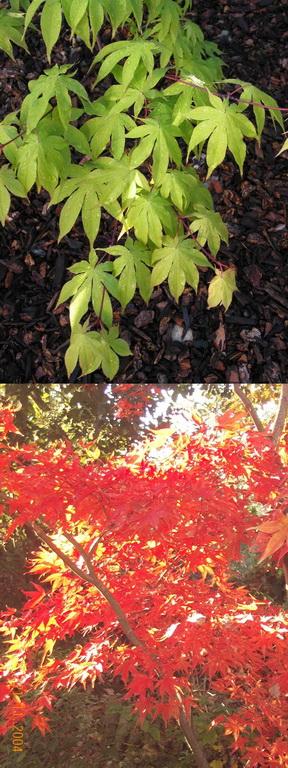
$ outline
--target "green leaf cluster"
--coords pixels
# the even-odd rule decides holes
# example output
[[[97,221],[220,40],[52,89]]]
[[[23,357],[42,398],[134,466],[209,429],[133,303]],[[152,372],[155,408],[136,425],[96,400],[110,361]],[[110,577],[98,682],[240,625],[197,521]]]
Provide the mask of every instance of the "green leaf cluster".
[[[79,361],[82,375],[86,375],[93,372],[99,368],[102,368],[104,374],[110,381],[115,377],[119,369],[119,356],[127,356],[131,354],[129,346],[124,340],[118,338],[119,333],[119,329],[115,326],[108,331],[103,328],[100,332],[88,330],[88,321],[82,325],[77,323],[73,328],[69,347],[65,355],[65,360],[68,376],[71,376]]]
[[[219,269],[215,258],[223,242],[228,244],[228,228],[215,208],[207,184],[201,182],[194,166],[204,149],[208,168],[207,179],[230,152],[243,175],[247,139],[260,141],[266,115],[283,128],[283,121],[274,99],[250,83],[223,78],[223,64],[218,46],[205,40],[202,29],[184,15],[192,5],[188,0],[17,0],[10,0],[9,9],[0,9],[0,46],[8,56],[13,56],[13,46],[29,47],[30,31],[40,25],[49,63],[64,23],[71,29],[71,38],[79,37],[93,53],[90,66],[95,70],[96,95],[90,97],[71,66],[54,64],[28,83],[28,91],[17,113],[7,114],[0,124],[0,138],[3,160],[0,170],[0,220],[3,226],[7,220],[12,195],[24,197],[35,187],[48,193],[50,206],[56,206],[59,214],[59,242],[71,232],[80,218],[87,242],[89,256],[70,266],[71,278],[61,289],[58,304],[70,303],[71,342],[65,356],[68,375],[79,365],[84,376],[101,367],[108,379],[117,374],[120,356],[129,354],[128,345],[118,337],[119,312],[124,312],[138,290],[147,305],[154,288],[167,280],[170,293],[177,302],[187,285],[197,292],[200,271],[210,269],[212,276],[208,293],[208,307],[229,306],[237,286],[234,268]],[[243,89],[238,104],[218,94],[222,84],[236,83]],[[102,242],[103,224],[108,221],[112,228],[110,241]],[[110,41],[102,46],[101,37],[103,27],[110,29]],[[245,114],[251,101],[255,101],[252,119]],[[123,30],[119,39],[114,38],[119,27]],[[168,83],[172,72],[177,82]]]

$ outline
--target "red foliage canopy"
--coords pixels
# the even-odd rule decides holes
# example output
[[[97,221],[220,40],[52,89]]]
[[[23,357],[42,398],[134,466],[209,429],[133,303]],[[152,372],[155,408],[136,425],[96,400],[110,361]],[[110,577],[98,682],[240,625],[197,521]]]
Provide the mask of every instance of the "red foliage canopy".
[[[2,733],[8,730],[15,721],[15,700],[17,704],[17,720],[30,716],[33,728],[47,729],[46,710],[51,708],[55,690],[100,679],[106,671],[122,678],[128,698],[139,715],[179,720],[182,706],[187,714],[202,706],[200,679],[206,678],[209,691],[224,701],[223,712],[212,724],[221,723],[250,768],[288,766],[288,664],[285,644],[288,622],[281,607],[254,599],[246,588],[232,585],[230,563],[241,557],[241,545],[255,546],[255,528],[263,526],[258,543],[263,551],[272,532],[274,517],[282,519],[288,503],[288,484],[286,468],[267,433],[244,427],[238,431],[228,414],[213,431],[202,423],[192,438],[170,437],[171,455],[160,468],[153,458],[153,444],[120,459],[86,461],[68,442],[42,450],[34,445],[10,448],[4,435],[0,455],[2,486],[9,495],[9,513],[12,519],[6,536],[11,536],[17,527],[29,524],[43,541],[28,567],[35,580],[20,611],[9,607],[2,617],[2,630],[10,645],[2,665],[3,682],[0,687],[3,710]],[[63,657],[58,652],[61,642],[78,632],[84,639]],[[278,538],[279,546],[267,552],[281,558],[284,552],[283,536]],[[250,510],[254,504],[266,505],[259,520]],[[4,412],[4,434],[12,427]]]

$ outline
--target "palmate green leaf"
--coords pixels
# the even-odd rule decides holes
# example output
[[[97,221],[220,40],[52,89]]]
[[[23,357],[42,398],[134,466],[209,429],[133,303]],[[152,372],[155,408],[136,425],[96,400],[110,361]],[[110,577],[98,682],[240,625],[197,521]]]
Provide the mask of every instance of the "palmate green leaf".
[[[155,189],[149,192],[141,192],[131,201],[125,214],[123,226],[119,238],[130,229],[134,228],[136,238],[145,244],[150,240],[154,244],[160,247],[162,243],[163,229],[166,234],[175,235],[178,223],[176,213],[171,204],[160,195]]]
[[[227,244],[229,239],[228,230],[219,213],[205,208],[202,204],[197,204],[193,210],[193,215],[194,220],[189,227],[190,231],[194,232],[198,232],[197,239],[200,245],[204,246],[207,241],[211,252],[215,257],[219,250],[221,239]]]
[[[131,239],[133,238],[128,237],[124,246],[119,244],[105,249],[108,254],[118,257],[113,261],[113,272],[115,276],[119,278],[118,282],[119,290],[119,299],[123,310],[132,299],[137,287],[144,301],[148,304],[152,291],[150,266],[151,264],[151,252],[140,243]]]
[[[133,163],[138,166],[142,164],[152,153],[153,159],[153,164],[152,173],[155,184],[161,184],[163,178],[167,171],[170,159],[174,162],[177,167],[181,166],[182,162],[182,153],[175,137],[180,135],[179,129],[159,120],[150,118],[144,120],[142,125],[135,128],[128,132],[127,138],[140,138],[141,140],[137,147],[132,151],[131,158]]]
[[[43,188],[52,194],[65,167],[69,165],[71,157],[68,145],[64,138],[56,134],[49,134],[44,130],[40,131],[36,134],[32,133],[27,135],[18,150],[15,165],[17,172],[17,176],[27,193],[36,182],[38,192]]]
[[[23,48],[28,52],[28,49],[24,40],[23,39],[24,21],[24,17],[22,13],[18,13],[1,7],[0,12],[0,49],[4,51],[10,58],[14,59],[13,47],[12,46],[13,43]]]
[[[141,38],[127,41],[123,40],[111,43],[101,49],[92,62],[92,66],[102,62],[97,77],[96,84],[105,78],[108,74],[112,73],[117,64],[124,59],[126,59],[122,72],[122,85],[128,87],[140,62],[143,61],[147,72],[151,74],[154,68],[154,57],[158,51],[158,46],[153,42]]]
[[[121,103],[117,103],[108,110],[101,116],[93,118],[85,123],[82,129],[84,134],[90,142],[90,147],[89,152],[91,152],[92,157],[96,159],[103,151],[111,140],[111,151],[114,158],[120,160],[124,154],[125,146],[125,133],[135,127],[135,121],[127,114],[122,112]],[[130,106],[131,100],[130,98],[127,106]]]
[[[284,123],[281,111],[277,110],[277,101],[268,94],[251,83],[235,79],[227,79],[222,82],[240,85],[243,90],[239,98],[239,101],[237,105],[237,111],[242,112],[250,107],[248,102],[253,102],[253,110],[257,127],[257,134],[258,142],[260,143],[263,130],[265,123],[265,115],[268,111],[274,124],[276,121],[284,130]],[[261,107],[262,104],[269,109]]]
[[[182,235],[178,235],[174,238],[167,236],[163,238],[163,247],[154,250],[152,254],[152,285],[155,286],[160,284],[168,278],[168,284],[172,296],[178,301],[187,283],[196,291],[198,286],[199,276],[197,266],[211,267],[210,263],[204,254],[203,254],[196,248],[191,240]]]
[[[116,68],[114,75],[118,82],[117,84],[113,84],[105,93],[104,99],[103,96],[95,102],[95,107],[101,103],[105,103],[115,106],[119,111],[124,111],[133,105],[134,118],[138,116],[143,108],[145,102],[151,101],[159,96],[159,92],[156,87],[160,80],[165,76],[166,68],[155,68],[152,73],[147,75],[147,69],[141,61],[134,73],[133,78],[128,88],[122,84],[122,67]]]
[[[159,14],[158,19],[154,21],[153,26],[150,32],[151,36],[156,38],[160,43],[160,63],[161,67],[167,65],[174,53],[176,45],[176,42],[180,27],[180,21],[183,11],[181,6],[173,0],[165,0],[159,8]]]
[[[65,129],[72,118],[72,104],[69,92],[76,94],[84,106],[89,100],[88,96],[83,86],[67,73],[71,69],[70,65],[66,65],[60,66],[56,65],[48,70],[44,70],[44,74],[40,75],[38,79],[30,81],[28,87],[30,92],[23,101],[20,112],[20,123],[26,127],[27,134],[32,132],[46,113],[49,108],[49,103],[52,98],[56,98],[59,116],[61,123]]]
[[[69,233],[75,224],[81,211],[83,228],[92,249],[100,227],[101,217],[101,203],[100,196],[101,190],[104,185],[103,177],[100,171],[87,163],[85,167],[81,166],[71,166],[67,173],[73,178],[66,178],[54,191],[49,205],[53,205],[58,203],[67,198],[60,215],[59,226],[60,230],[59,235],[58,242]]]
[[[119,334],[119,327],[114,326],[108,330],[102,329],[100,333],[102,358],[101,365],[104,375],[110,380],[114,378],[119,369],[119,357],[125,357],[131,354],[131,351],[126,341],[118,338]]]
[[[190,168],[186,168],[182,170],[169,169],[163,178],[160,190],[162,197],[167,198],[169,197],[177,209],[182,213],[187,213],[199,203],[207,208],[213,208],[213,202],[212,197],[209,191],[200,181],[194,169]]]
[[[119,328],[115,326],[108,331],[103,328],[100,332],[88,330],[88,320],[82,325],[79,323],[74,326],[72,333],[69,347],[65,355],[65,362],[69,378],[79,363],[82,375],[87,375],[101,367],[105,376],[110,380],[114,378],[119,369],[119,356],[127,356],[131,354],[129,346],[123,339],[119,339]]]
[[[101,366],[102,359],[99,335],[96,331],[88,331],[88,322],[81,325],[79,322],[72,331],[69,348],[67,350],[65,354],[65,361],[68,377],[70,377],[79,362],[80,367],[83,375],[91,373]]]
[[[19,180],[16,179],[13,170],[7,165],[3,165],[0,169],[0,221],[3,227],[9,212],[11,199],[10,193],[19,197],[26,197],[26,192]]]
[[[113,266],[111,263],[98,263],[98,258],[93,248],[91,249],[88,261],[83,260],[69,268],[70,272],[74,273],[75,277],[62,287],[58,301],[58,305],[73,297],[70,306],[70,317],[71,327],[73,328],[77,325],[88,310],[90,301],[91,301],[95,313],[103,322],[108,327],[112,326],[113,319],[113,313],[110,294],[118,299],[119,295],[118,282],[112,274]]]
[[[243,174],[243,166],[246,153],[246,147],[242,137],[245,136],[252,138],[256,138],[257,134],[254,126],[248,118],[239,112],[238,105],[231,105],[227,99],[223,101],[218,97],[209,92],[209,96],[212,106],[197,107],[189,112],[192,120],[199,121],[198,125],[193,129],[187,152],[187,158],[193,148],[198,145],[209,137],[207,148],[207,161],[208,169],[207,178],[209,178],[216,167],[223,161],[228,147],[232,153],[239,167],[241,175]]]
[[[204,90],[200,90],[198,86],[205,88],[205,83],[192,76],[185,78],[187,82],[174,83],[163,91],[165,95],[173,97],[178,96],[174,104],[172,113],[173,125],[179,126],[188,119],[192,105],[192,102],[194,107],[199,106],[204,106],[209,105],[209,98],[207,92]],[[195,82],[196,87],[192,87],[194,82]]]
[[[223,271],[215,269],[215,276],[209,285],[208,292],[208,307],[213,308],[222,303],[227,311],[232,301],[234,291],[237,289],[234,267],[230,267]]]
[[[144,175],[138,169],[137,165],[133,159],[131,152],[129,155],[124,154],[120,161],[110,157],[99,157],[96,162],[97,167],[102,171],[102,175],[105,180],[105,188],[103,187],[101,200],[104,207],[114,204],[118,198],[122,198],[122,210],[128,205],[128,202],[136,196],[139,189],[141,189],[149,191],[150,187],[148,182]],[[117,218],[122,216],[121,210]]]

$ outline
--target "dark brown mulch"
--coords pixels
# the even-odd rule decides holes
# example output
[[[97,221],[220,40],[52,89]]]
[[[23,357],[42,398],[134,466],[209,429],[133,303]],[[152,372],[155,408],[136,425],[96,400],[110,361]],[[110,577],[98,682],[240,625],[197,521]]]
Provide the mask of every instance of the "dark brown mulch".
[[[202,273],[198,296],[187,288],[178,307],[164,286],[155,290],[148,309],[139,297],[130,303],[121,321],[121,333],[131,344],[134,357],[123,360],[116,381],[143,382],[282,382],[288,379],[287,337],[288,333],[288,238],[285,214],[287,199],[287,153],[275,158],[284,140],[278,126],[275,132],[269,117],[260,149],[250,141],[242,180],[231,157],[213,175],[209,182],[217,210],[221,212],[230,232],[229,247],[222,246],[219,258],[226,263],[236,263],[239,289],[227,314],[220,309],[207,311],[207,287],[211,274]],[[59,290],[67,276],[66,267],[87,253],[87,243],[79,226],[57,246],[58,220],[54,209],[47,210],[48,195],[32,192],[30,202],[14,200],[9,222],[1,234],[0,278],[1,282],[0,378],[1,382],[67,382],[63,359],[69,336],[68,311],[55,308]],[[194,0],[192,18],[200,24],[207,38],[218,42],[228,66],[225,75],[251,81],[276,98],[281,106],[287,106],[288,36],[287,18],[288,0],[223,0]],[[26,91],[27,79],[40,74],[44,58],[43,44],[35,37],[37,52],[36,58],[18,53],[15,63],[2,58],[0,74],[2,89],[1,115],[18,108]],[[86,76],[91,59],[84,46],[71,48],[68,39],[57,48],[52,62],[76,61],[80,75]],[[84,380],[102,382],[106,379],[97,372]],[[205,160],[199,170],[205,181]],[[188,330],[187,341],[180,341]]]

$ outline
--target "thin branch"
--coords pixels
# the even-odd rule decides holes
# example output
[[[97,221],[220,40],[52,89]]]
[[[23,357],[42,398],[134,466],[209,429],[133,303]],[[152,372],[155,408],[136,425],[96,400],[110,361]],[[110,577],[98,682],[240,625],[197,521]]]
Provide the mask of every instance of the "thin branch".
[[[282,107],[266,105],[262,103],[244,99],[237,99],[232,97],[232,94],[220,93],[217,92],[217,96],[230,99],[237,103],[244,103],[255,106],[260,107],[265,110],[271,110],[283,112],[288,112],[288,107]],[[165,74],[166,79],[176,82],[179,82],[192,87],[204,91],[210,90],[204,85],[202,86],[186,79],[180,78],[176,75],[169,75]],[[226,82],[221,80],[220,81],[216,81],[216,83]]]
[[[241,401],[250,417],[251,417],[258,431],[261,432],[265,431],[265,427],[260,419],[254,406],[245,392],[239,384],[235,384],[234,387],[236,393],[238,397]]]
[[[278,411],[272,430],[272,441],[276,447],[277,446],[282,434],[285,424],[287,416],[288,410],[288,383],[282,385],[281,394],[280,398]]]

